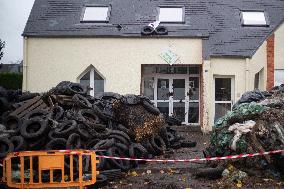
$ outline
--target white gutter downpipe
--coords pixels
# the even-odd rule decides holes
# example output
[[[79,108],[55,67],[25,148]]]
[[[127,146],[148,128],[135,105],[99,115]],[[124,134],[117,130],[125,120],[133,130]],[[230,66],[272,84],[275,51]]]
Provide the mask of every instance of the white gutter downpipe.
[[[250,59],[248,58],[246,58],[245,69],[245,91],[248,91],[249,89],[249,67]]]
[[[22,42],[24,42],[23,46],[24,44],[23,55],[23,81],[22,85],[23,83],[22,88],[23,92],[27,91],[28,87],[27,86],[27,76],[28,78],[27,74],[28,70],[27,72],[28,65],[27,67],[28,57],[28,48],[27,48],[28,46],[27,41],[28,43],[27,39],[29,38],[25,37],[24,36],[24,41]]]

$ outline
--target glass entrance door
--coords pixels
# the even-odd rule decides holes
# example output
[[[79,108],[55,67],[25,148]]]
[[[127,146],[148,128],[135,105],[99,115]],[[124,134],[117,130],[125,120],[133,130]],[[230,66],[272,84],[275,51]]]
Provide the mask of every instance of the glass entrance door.
[[[170,103],[172,98],[171,94],[172,89],[170,89],[170,79],[168,78],[157,78],[157,86],[156,90],[157,100],[157,106],[161,113],[166,114],[164,115],[169,115],[170,113]]]
[[[172,98],[173,98],[172,104],[173,112],[172,110],[172,115],[183,122],[186,122],[185,117],[186,113],[185,109],[186,97],[186,79],[184,78],[180,79],[172,79],[172,86],[173,94]]]
[[[200,120],[200,73],[198,67],[192,67],[158,66],[146,66],[143,70],[142,94],[148,97],[163,114],[175,117],[182,121],[183,124],[188,125],[192,125],[199,126]]]
[[[186,92],[187,94],[186,86],[187,83],[186,78],[177,78],[167,77],[169,78],[163,77],[158,77],[157,80],[156,94],[157,98],[157,106],[161,113],[165,114],[166,115],[170,115],[175,117],[182,121],[184,123],[186,123],[186,117],[187,113],[186,108],[186,103],[188,102]]]

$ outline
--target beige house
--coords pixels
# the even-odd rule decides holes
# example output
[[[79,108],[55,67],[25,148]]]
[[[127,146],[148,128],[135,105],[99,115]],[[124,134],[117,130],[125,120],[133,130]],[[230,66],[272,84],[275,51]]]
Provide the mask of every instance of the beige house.
[[[127,0],[71,0],[67,2],[63,0],[36,0],[24,32],[24,67],[23,91],[42,92],[46,91],[63,80],[78,82],[92,87],[91,96],[96,92],[109,91],[124,94],[142,94],[148,96],[163,113],[178,116],[186,126],[200,126],[204,132],[211,130],[215,120],[225,114],[240,97],[246,91],[258,88],[262,90],[269,89],[276,84],[284,83],[284,1],[279,0],[263,1],[256,0],[252,1],[237,0],[233,1],[221,0],[159,0],[155,1]],[[154,23],[152,27],[147,27],[150,23]]]

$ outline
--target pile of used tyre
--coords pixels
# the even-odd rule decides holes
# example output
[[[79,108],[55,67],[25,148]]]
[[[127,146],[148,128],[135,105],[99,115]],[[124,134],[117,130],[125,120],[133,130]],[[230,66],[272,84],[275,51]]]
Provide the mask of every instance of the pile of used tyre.
[[[123,96],[115,93],[108,92],[95,94],[94,97],[87,95],[88,91],[85,87],[79,84],[68,82],[61,82],[47,93],[39,94],[25,93],[9,91],[2,89],[0,93],[0,114],[1,118],[0,125],[0,158],[5,157],[9,152],[16,151],[78,149],[100,150],[96,154],[103,155],[122,157],[151,158],[155,156],[163,154],[166,149],[171,147],[176,148],[185,147],[192,142],[182,141],[175,131],[168,127],[166,122],[162,115],[159,111],[147,97],[134,95],[127,95]],[[133,167],[137,166],[138,162],[134,162],[111,159],[101,159],[97,168],[101,171],[115,169],[126,171]],[[45,105],[36,107],[33,105],[27,108],[27,112],[23,117],[17,116],[12,112],[18,111],[35,99],[39,99],[43,101]]]
[[[216,123],[210,139],[210,145],[204,152],[205,157],[225,156],[250,153],[265,152],[275,150],[284,150],[284,85],[275,88],[269,92],[261,92],[257,90],[245,93],[239,101],[234,105],[233,110],[228,112],[225,116],[219,119]],[[250,169],[267,170],[263,172],[272,174],[274,177],[279,178],[284,175],[284,159],[283,152],[269,156],[261,156],[228,161],[240,169],[249,171]],[[226,162],[222,161],[221,163],[226,166]]]

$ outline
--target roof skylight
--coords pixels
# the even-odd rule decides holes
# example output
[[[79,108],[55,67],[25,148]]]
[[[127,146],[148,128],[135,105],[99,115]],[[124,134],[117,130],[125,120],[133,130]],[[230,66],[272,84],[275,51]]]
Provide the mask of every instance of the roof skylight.
[[[107,22],[109,19],[109,7],[105,6],[87,6],[85,9],[83,20],[83,21],[87,21],[102,22]]]
[[[243,25],[248,26],[264,26],[268,25],[267,22],[265,15],[265,13],[260,11],[256,12],[258,11],[243,11],[242,14]]]
[[[159,10],[159,21],[162,22],[183,22],[184,20],[184,12],[182,7],[160,7]]]

